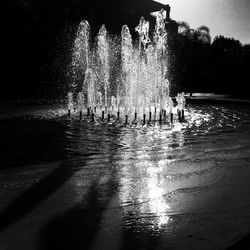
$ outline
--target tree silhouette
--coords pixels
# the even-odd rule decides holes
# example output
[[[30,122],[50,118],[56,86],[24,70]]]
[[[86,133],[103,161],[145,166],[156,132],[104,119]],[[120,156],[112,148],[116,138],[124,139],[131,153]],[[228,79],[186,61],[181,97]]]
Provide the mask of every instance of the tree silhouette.
[[[189,36],[191,28],[190,30],[190,28],[189,24],[187,22],[181,21],[179,22],[178,23],[178,33],[186,36]]]
[[[198,75],[197,62],[198,60],[197,55],[202,51],[201,46],[202,45],[208,45],[212,42],[211,41],[210,31],[208,27],[203,25],[199,27],[196,29],[190,28],[189,24],[186,22],[182,21],[178,23],[178,30],[179,34],[184,37],[182,37],[185,44],[186,50],[187,48],[190,52],[190,56],[191,60],[189,60],[189,68],[187,65],[187,70],[186,75],[190,75],[190,79],[188,82],[187,86],[189,90],[190,94],[191,97],[192,95],[193,89],[197,84],[197,73]]]
[[[211,42],[210,30],[207,26],[201,25],[203,26],[198,27],[196,31],[199,42],[200,41],[204,43],[210,44]]]
[[[181,21],[182,22],[178,22],[178,30],[179,34],[183,35],[192,40],[196,40],[206,44],[210,44],[211,42],[210,30],[207,26],[203,25],[199,27],[196,29],[190,28],[189,24],[187,22]]]

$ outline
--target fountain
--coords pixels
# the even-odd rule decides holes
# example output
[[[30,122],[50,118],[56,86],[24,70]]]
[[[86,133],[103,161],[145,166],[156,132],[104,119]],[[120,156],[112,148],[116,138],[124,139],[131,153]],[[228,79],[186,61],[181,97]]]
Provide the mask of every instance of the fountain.
[[[181,249],[188,245],[190,249],[225,249],[238,238],[249,232],[250,204],[250,170],[250,110],[248,104],[233,102],[237,99],[208,100],[199,97],[185,109],[185,93],[180,93],[174,98],[170,97],[168,74],[167,33],[165,29],[165,12],[161,11],[151,14],[157,19],[153,37],[149,36],[149,23],[142,17],[136,29],[139,41],[133,41],[129,27],[124,24],[119,38],[110,35],[103,24],[95,40],[90,35],[90,26],[86,20],[80,23],[72,52],[73,77],[69,90],[66,106],[61,104],[32,107],[15,107],[5,111],[1,110],[0,125],[2,148],[0,183],[0,233],[0,249],[17,249],[17,245],[37,246],[41,249],[81,249],[85,248],[92,249]]]
[[[127,124],[136,124],[141,121],[143,125],[158,121],[161,123],[168,120],[172,123],[174,118],[174,114],[178,115],[180,121],[184,121],[185,98],[184,93],[178,94],[176,98],[178,104],[176,109],[174,106],[173,101],[169,94],[169,82],[167,78],[167,64],[168,60],[167,45],[167,33],[165,28],[166,18],[166,11],[162,9],[151,14],[156,18],[156,23],[153,38],[149,38],[149,22],[142,17],[138,25],[135,29],[139,36],[139,40],[137,44],[133,42],[128,25],[123,25],[121,31],[121,38],[118,43],[107,32],[105,25],[102,25],[97,35],[95,43],[90,44],[90,25],[85,20],[80,23],[74,45],[72,65],[73,67],[73,79],[70,91],[68,95],[68,114],[70,115],[72,109],[76,109],[80,114],[80,121],[84,112],[88,116],[100,118],[104,121],[124,122]],[[113,50],[120,51],[114,56]],[[115,76],[111,75],[111,72],[115,72]],[[76,102],[73,101],[76,96]]]

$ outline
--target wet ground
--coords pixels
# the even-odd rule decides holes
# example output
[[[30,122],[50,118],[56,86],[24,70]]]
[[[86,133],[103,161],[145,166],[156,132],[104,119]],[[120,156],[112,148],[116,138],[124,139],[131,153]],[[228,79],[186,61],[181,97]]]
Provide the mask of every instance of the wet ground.
[[[250,106],[241,104],[219,103],[188,104],[186,115],[186,123],[175,122],[174,126],[152,124],[146,127],[138,126],[109,125],[101,122],[92,123],[87,121],[79,122],[78,118],[63,117],[65,110],[60,109],[33,111],[28,115],[24,112],[19,116],[6,116],[0,122],[1,151],[0,168],[0,250],[25,249],[149,249],[225,249],[246,236],[250,230]]]

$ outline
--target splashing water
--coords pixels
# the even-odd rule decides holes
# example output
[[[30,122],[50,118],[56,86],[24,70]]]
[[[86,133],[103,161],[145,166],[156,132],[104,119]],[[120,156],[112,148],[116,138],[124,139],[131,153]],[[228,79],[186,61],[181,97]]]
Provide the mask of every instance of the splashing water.
[[[87,71],[89,67],[89,42],[90,28],[89,24],[86,20],[82,20],[84,21],[81,21],[78,27],[78,29],[76,37],[74,44],[72,60],[73,72],[73,78],[72,82],[71,89],[72,92],[76,92],[79,83],[78,81],[79,75],[81,75]],[[83,93],[86,93],[87,89],[83,84]]]
[[[104,25],[103,24],[98,34],[98,54],[100,66],[99,77],[99,83],[101,83],[101,87],[99,84],[99,88],[104,87],[104,95],[105,107],[108,107],[108,101],[109,81],[109,47],[107,35],[107,31]]]
[[[165,27],[166,21],[166,10],[162,10],[151,14],[157,19],[153,39],[149,38],[149,22],[142,17],[138,25],[135,29],[139,36],[139,43],[133,42],[129,27],[123,24],[121,31],[121,39],[115,39],[109,35],[104,25],[101,26],[96,38],[96,43],[90,44],[90,27],[87,21],[82,21],[79,25],[77,34],[74,45],[73,62],[73,73],[74,78],[71,88],[71,95],[68,96],[68,108],[72,109],[74,105],[74,96],[77,96],[76,107],[79,111],[88,109],[95,110],[96,115],[104,112],[110,114],[116,112],[125,116],[127,120],[136,120],[145,118],[147,114],[149,122],[154,114],[154,119],[161,119],[162,114],[173,113],[174,107],[172,99],[169,95],[169,81],[167,77],[168,68],[167,34]],[[184,110],[185,104],[185,99],[184,94],[179,94],[176,99],[178,103],[178,110]]]

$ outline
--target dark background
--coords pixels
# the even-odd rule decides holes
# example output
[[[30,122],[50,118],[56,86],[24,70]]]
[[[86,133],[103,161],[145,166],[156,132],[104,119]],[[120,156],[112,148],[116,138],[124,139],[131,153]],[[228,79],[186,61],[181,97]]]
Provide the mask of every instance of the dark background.
[[[5,0],[1,11],[4,43],[2,55],[3,69],[0,96],[2,102],[13,100],[27,100],[31,102],[40,99],[49,99],[64,98],[67,92],[67,86],[71,80],[69,72],[72,45],[76,34],[77,26],[82,19],[87,19],[91,26],[91,31],[94,37],[102,23],[106,25],[108,31],[113,34],[119,34],[123,24],[128,24],[134,36],[134,28],[139,22],[141,16],[150,21],[150,26],[154,27],[154,18],[150,16],[150,12],[164,8],[170,12],[170,7],[148,0],[108,0],[104,1],[84,0]],[[225,93],[243,97],[248,97],[249,78],[248,73],[250,66],[250,45],[243,45],[238,41],[231,38],[218,37],[212,42],[203,41],[196,36],[190,36],[187,31],[184,35],[178,33],[178,23],[173,20],[169,20],[167,27],[169,33],[168,37],[169,49],[169,77],[172,87],[172,95],[178,91],[209,92]]]

